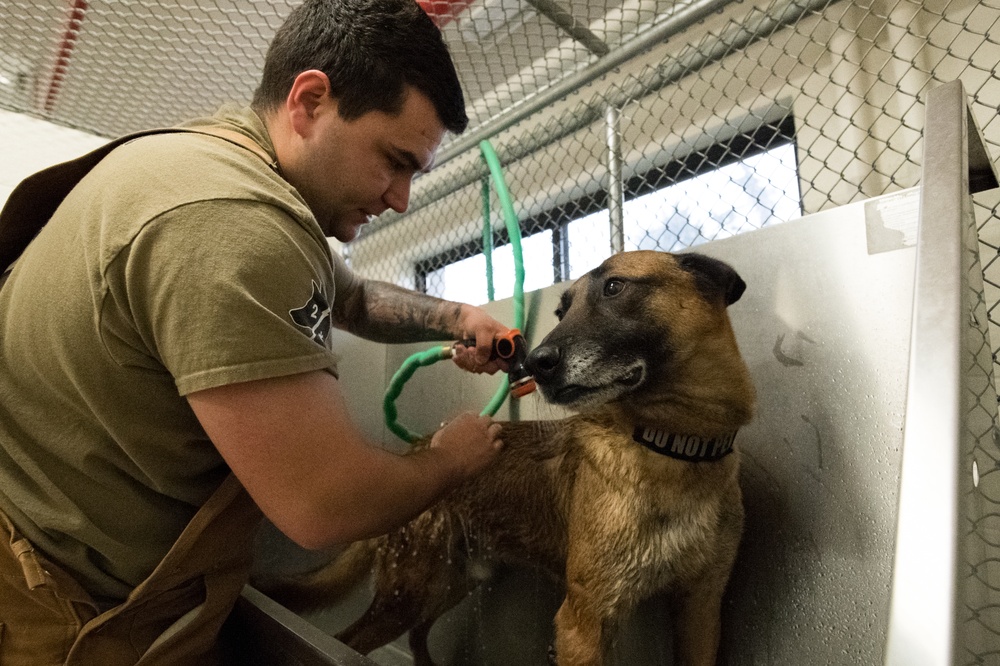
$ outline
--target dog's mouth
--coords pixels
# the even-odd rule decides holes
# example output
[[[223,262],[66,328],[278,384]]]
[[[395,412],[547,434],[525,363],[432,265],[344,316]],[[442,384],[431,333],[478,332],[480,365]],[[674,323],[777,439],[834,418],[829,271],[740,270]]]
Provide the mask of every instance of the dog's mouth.
[[[575,402],[593,391],[594,387],[587,387],[577,384],[562,387],[555,391],[551,397],[550,400],[559,404],[567,404]]]
[[[645,379],[646,371],[645,363],[638,362],[624,369],[623,373],[593,377],[600,383],[568,383],[554,390],[546,391],[543,386],[543,391],[549,400],[557,404],[583,406],[583,405],[607,403],[642,384]]]

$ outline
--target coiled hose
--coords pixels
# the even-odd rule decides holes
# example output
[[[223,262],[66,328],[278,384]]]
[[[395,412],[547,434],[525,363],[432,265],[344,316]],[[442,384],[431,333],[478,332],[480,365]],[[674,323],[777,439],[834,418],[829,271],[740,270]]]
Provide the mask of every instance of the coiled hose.
[[[514,320],[513,328],[524,330],[524,270],[519,221],[515,212],[510,194],[503,176],[499,160],[490,142],[484,139],[479,145],[482,156],[489,170],[489,177],[483,177],[483,203],[484,219],[483,238],[484,254],[486,258],[488,300],[494,301],[492,265],[492,227],[490,223],[490,180],[496,190],[513,252],[515,280],[513,298]],[[427,366],[452,357],[452,345],[445,345],[415,353],[405,360],[398,371],[392,377],[383,399],[383,409],[386,425],[390,431],[408,443],[413,443],[421,437],[399,422],[395,403],[405,384],[419,367]],[[480,414],[492,416],[499,410],[510,391],[509,377],[504,373],[500,386]]]

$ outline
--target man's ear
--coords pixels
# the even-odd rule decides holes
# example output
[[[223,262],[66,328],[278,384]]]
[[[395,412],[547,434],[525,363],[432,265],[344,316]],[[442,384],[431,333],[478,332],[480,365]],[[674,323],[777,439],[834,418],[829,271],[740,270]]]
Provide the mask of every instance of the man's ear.
[[[293,130],[301,136],[307,136],[311,134],[311,129],[319,111],[334,101],[330,94],[330,83],[326,74],[318,70],[306,70],[297,75],[286,99],[286,107]]]

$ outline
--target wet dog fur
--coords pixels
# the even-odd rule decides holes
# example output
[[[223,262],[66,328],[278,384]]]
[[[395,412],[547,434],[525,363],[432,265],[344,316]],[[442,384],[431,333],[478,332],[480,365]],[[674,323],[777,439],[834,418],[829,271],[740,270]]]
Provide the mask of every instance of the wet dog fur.
[[[554,658],[559,665],[604,664],[618,623],[643,599],[668,591],[673,601],[675,664],[714,665],[719,644],[721,602],[742,533],[743,511],[738,476],[739,452],[713,460],[679,460],[635,441],[640,431],[725,439],[753,417],[754,391],[725,309],[740,298],[746,285],[728,264],[702,255],[638,251],[616,254],[572,285],[563,295],[557,313],[558,323],[526,360],[544,399],[576,413],[562,420],[504,423],[502,455],[483,475],[461,487],[392,534],[351,545],[329,565],[305,577],[264,586],[267,592],[290,608],[301,611],[328,605],[372,572],[376,594],[367,612],[337,637],[364,654],[407,632],[417,666],[432,664],[426,641],[433,622],[467,595],[496,563],[526,564],[548,570],[564,582],[565,598],[555,617]]]

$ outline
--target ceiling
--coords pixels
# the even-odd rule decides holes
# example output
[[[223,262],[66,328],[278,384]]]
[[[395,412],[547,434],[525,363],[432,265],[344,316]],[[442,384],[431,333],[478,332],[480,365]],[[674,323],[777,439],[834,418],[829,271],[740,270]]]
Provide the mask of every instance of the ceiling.
[[[173,124],[190,117],[211,113],[223,102],[248,100],[254,89],[267,44],[295,2],[276,0],[0,0],[0,106],[110,137],[143,128]],[[597,63],[679,8],[706,3],[647,0],[418,0],[443,29],[465,89],[472,128],[483,125],[571,75]]]

